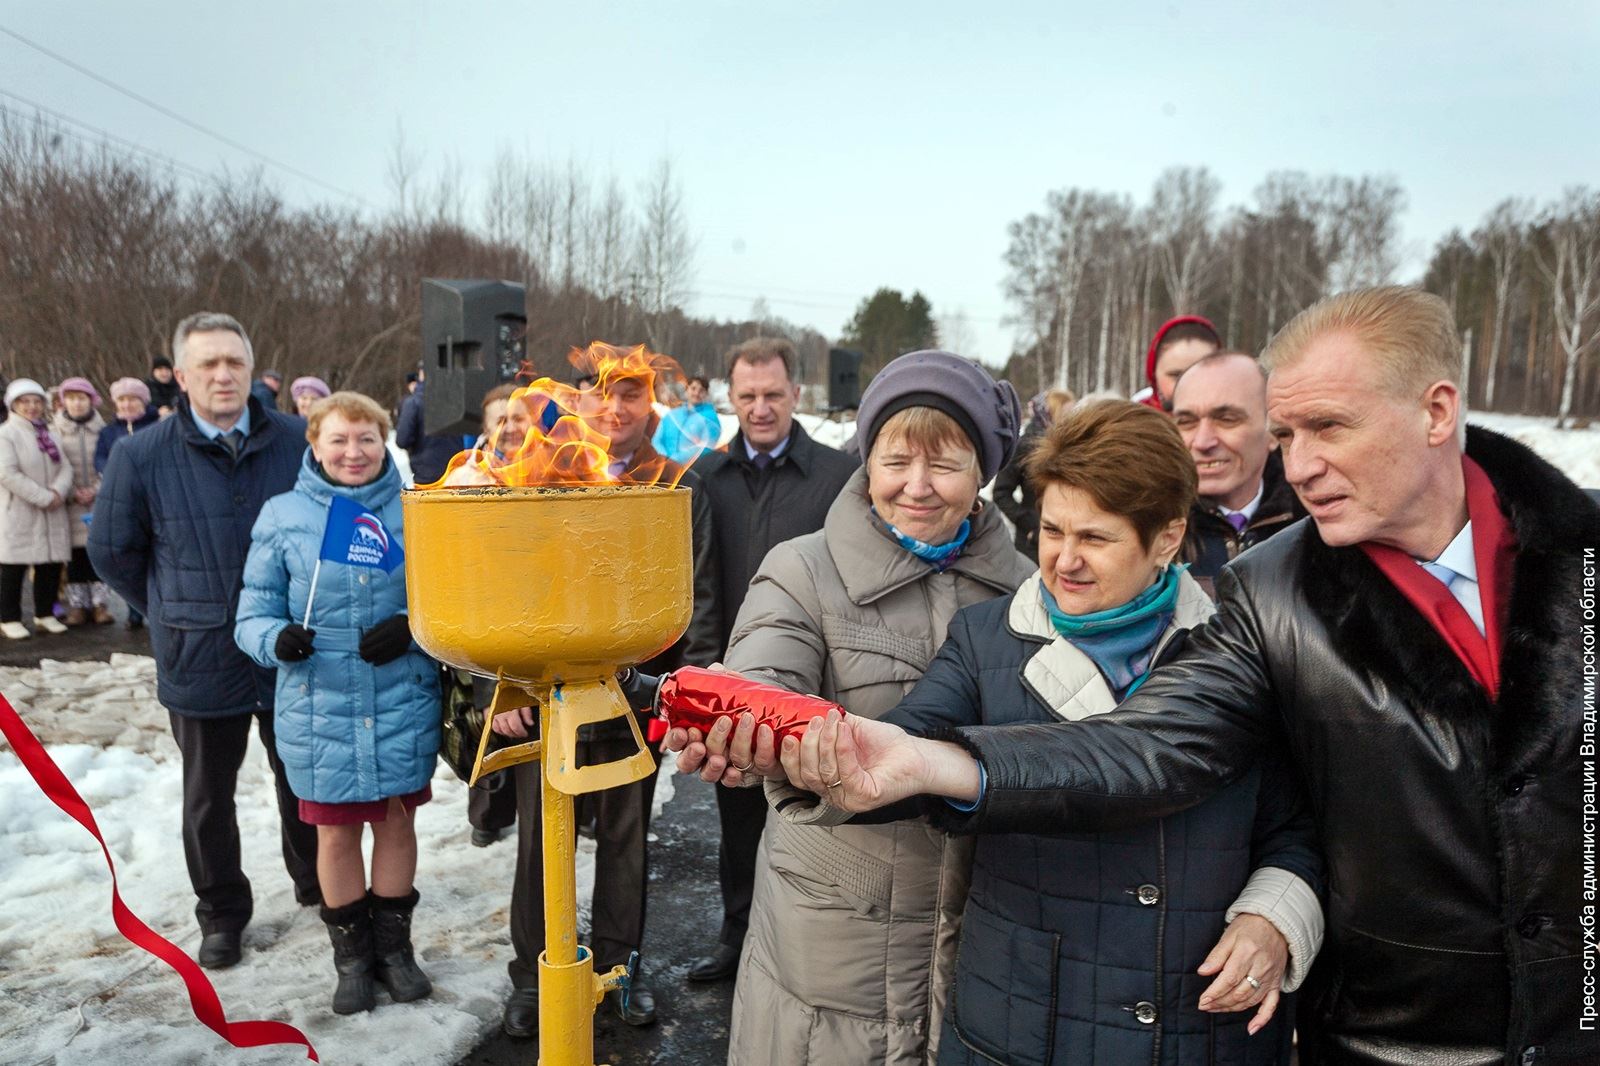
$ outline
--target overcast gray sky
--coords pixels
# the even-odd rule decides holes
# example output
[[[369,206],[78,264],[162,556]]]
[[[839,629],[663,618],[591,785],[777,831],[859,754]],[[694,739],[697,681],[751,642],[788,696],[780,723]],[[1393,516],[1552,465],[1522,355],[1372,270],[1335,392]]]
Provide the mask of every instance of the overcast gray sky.
[[[923,290],[940,315],[963,311],[971,321],[976,357],[1003,363],[1013,340],[1000,287],[1006,223],[1041,205],[1047,189],[1073,185],[1145,196],[1156,174],[1171,164],[1207,164],[1223,181],[1225,203],[1242,203],[1270,170],[1394,174],[1408,190],[1405,275],[1417,276],[1435,240],[1455,224],[1470,229],[1496,200],[1511,194],[1547,200],[1568,184],[1600,182],[1600,3],[1543,0],[1539,3],[932,3],[813,2],[794,6],[691,0],[644,4],[349,2],[200,3],[159,0],[96,2],[0,0],[0,25],[381,210],[391,203],[385,168],[397,121],[431,166],[458,157],[470,179],[502,147],[619,176],[630,191],[664,153],[680,173],[697,248],[693,311],[739,318],[763,295],[776,313],[835,337],[858,300],[880,285]],[[203,169],[250,169],[254,161],[0,34],[0,87]],[[270,167],[266,176],[297,204],[339,195]]]

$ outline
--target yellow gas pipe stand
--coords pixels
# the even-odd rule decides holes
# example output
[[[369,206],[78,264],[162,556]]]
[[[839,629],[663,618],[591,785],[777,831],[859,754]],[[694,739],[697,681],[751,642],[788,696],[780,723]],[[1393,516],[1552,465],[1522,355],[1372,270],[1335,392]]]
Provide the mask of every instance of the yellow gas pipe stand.
[[[484,729],[471,779],[524,762],[540,761],[546,948],[539,958],[539,1062],[545,1066],[593,1066],[593,1012],[608,991],[629,979],[625,965],[596,976],[590,951],[577,943],[573,797],[641,780],[654,770],[654,761],[615,677],[618,668],[648,659],[673,644],[687,626],[692,603],[689,494],[686,489],[611,486],[568,489],[441,489],[406,492],[402,498],[409,614],[414,638],[430,654],[451,666],[499,679],[487,716],[535,704],[540,710],[540,739],[489,752],[490,730]],[[575,763],[578,728],[615,718],[628,720],[637,751],[624,760],[581,767]]]

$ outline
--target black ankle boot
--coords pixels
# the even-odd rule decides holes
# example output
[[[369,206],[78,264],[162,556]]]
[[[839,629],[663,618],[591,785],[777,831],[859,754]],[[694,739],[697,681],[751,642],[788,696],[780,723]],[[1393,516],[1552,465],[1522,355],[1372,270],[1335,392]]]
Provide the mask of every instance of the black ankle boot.
[[[364,898],[337,908],[321,907],[321,916],[328,929],[333,948],[338,981],[332,1000],[332,1011],[342,1015],[371,1010],[375,1005],[373,927],[368,900]]]
[[[369,893],[374,934],[377,980],[386,986],[394,1002],[408,1002],[427,997],[432,991],[431,982],[415,963],[410,933],[412,913],[420,897],[414,888],[406,897],[392,898]]]

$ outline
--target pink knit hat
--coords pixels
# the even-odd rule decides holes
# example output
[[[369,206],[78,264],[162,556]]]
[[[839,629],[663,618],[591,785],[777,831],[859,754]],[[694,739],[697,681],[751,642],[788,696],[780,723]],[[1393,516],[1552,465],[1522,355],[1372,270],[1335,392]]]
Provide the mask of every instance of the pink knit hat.
[[[331,393],[329,386],[321,379],[313,376],[302,376],[293,381],[289,390],[292,397],[300,395],[304,391],[322,398],[328,397]]]
[[[126,377],[114,381],[110,388],[110,394],[113,401],[122,396],[135,396],[139,398],[148,406],[151,401],[151,394],[146,383],[136,378]]]
[[[58,395],[71,391],[81,392],[88,395],[95,406],[101,405],[102,400],[100,394],[86,378],[80,377],[71,377],[62,381],[57,388]]]

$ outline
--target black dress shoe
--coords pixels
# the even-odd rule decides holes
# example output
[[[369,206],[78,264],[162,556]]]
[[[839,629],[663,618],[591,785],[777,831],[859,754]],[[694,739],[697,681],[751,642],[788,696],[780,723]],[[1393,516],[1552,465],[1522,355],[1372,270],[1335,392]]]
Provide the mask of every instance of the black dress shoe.
[[[512,990],[503,1011],[502,1028],[507,1036],[516,1039],[530,1039],[538,1033],[538,988],[517,988]]]
[[[241,958],[241,933],[237,931],[219,931],[205,934],[198,952],[198,961],[201,966],[208,969],[224,969],[237,964]]]
[[[688,970],[686,976],[688,980],[696,982],[711,982],[729,979],[736,975],[739,963],[740,947],[718,943],[711,954],[700,959]]]
[[[470,840],[473,847],[486,847],[495,843],[500,839],[501,829],[487,829],[473,828]]]
[[[606,993],[606,1004],[625,1024],[636,1027],[648,1026],[656,1022],[656,1009],[653,990],[636,976],[632,982],[625,1006],[622,989],[613,989]]]

